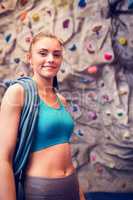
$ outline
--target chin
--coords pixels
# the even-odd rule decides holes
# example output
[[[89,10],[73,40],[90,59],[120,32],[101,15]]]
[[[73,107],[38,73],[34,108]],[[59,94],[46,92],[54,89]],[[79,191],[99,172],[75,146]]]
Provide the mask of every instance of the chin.
[[[56,73],[52,74],[48,73],[46,74],[41,74],[40,73],[41,77],[46,78],[53,78],[58,74]]]

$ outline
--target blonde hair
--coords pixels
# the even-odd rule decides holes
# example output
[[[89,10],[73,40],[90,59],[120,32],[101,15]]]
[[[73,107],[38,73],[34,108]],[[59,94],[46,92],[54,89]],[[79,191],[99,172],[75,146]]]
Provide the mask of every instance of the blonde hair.
[[[42,38],[46,37],[54,39],[56,39],[63,48],[63,41],[60,39],[55,35],[51,33],[41,32],[38,33],[34,36],[33,37],[30,44],[29,51],[30,53],[32,49],[32,47],[36,42]]]

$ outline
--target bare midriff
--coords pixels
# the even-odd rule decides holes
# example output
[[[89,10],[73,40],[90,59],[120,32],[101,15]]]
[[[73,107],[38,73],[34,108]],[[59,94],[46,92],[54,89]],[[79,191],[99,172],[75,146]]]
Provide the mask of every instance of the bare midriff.
[[[26,175],[30,176],[45,177],[51,178],[64,177],[69,175],[72,174],[75,169],[72,163],[71,154],[71,149],[70,144],[66,143],[62,143],[64,144],[60,144],[49,147],[42,150],[38,151],[32,153],[29,159],[29,163],[28,163],[26,171]]]

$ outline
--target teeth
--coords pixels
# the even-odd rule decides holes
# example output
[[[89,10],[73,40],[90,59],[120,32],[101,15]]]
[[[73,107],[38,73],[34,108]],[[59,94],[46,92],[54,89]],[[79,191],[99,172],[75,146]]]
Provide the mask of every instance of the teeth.
[[[49,66],[42,66],[42,68],[52,68]]]

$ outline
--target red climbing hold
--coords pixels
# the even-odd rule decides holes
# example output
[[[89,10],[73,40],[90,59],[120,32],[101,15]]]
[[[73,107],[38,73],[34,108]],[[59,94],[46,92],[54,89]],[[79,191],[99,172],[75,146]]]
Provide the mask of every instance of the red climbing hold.
[[[97,73],[98,69],[97,70],[97,66],[90,66],[92,67],[88,67],[87,71],[89,74],[93,74]]]
[[[104,59],[110,61],[108,60],[112,60],[112,54],[107,52],[104,54]]]
[[[27,5],[28,0],[20,0],[21,5],[24,6],[25,6],[26,3]]]

